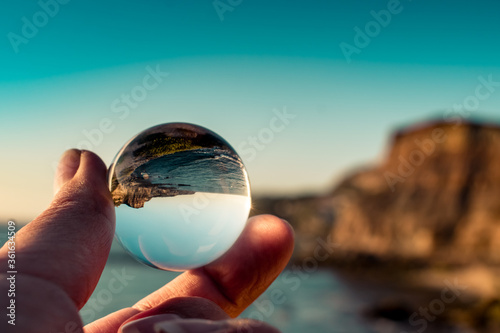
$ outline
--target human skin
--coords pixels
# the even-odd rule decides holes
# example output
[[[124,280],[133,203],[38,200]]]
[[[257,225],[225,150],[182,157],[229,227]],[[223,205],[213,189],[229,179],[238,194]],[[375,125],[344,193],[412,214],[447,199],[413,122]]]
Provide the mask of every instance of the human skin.
[[[78,313],[90,297],[97,284],[108,257],[114,234],[115,224],[114,206],[106,181],[106,166],[98,156],[89,151],[69,150],[62,156],[55,178],[55,196],[50,206],[34,220],[19,231],[16,236],[16,326],[10,325],[5,315],[0,320],[0,332],[26,332],[61,333],[82,331],[82,322]],[[147,317],[152,318],[130,324],[124,332],[154,332],[153,328],[156,322],[167,322],[163,325],[157,323],[157,332],[168,332],[176,325],[183,328],[185,332],[222,332],[240,329],[257,333],[277,332],[274,328],[258,321],[234,319],[266,289],[285,267],[293,250],[293,231],[287,222],[269,214],[250,218],[242,234],[232,248],[220,258],[206,266],[185,272],[167,284],[138,302],[87,325],[84,329],[86,333],[109,332],[121,331],[123,324]],[[9,305],[7,273],[8,247],[0,248],[0,308],[5,309]]]

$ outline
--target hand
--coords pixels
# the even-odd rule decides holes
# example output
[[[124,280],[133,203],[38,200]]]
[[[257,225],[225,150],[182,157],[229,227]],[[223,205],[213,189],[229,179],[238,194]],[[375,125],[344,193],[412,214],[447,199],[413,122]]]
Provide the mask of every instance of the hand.
[[[106,262],[114,235],[115,221],[114,206],[106,183],[106,167],[99,157],[89,151],[69,150],[61,158],[55,180],[56,194],[52,203],[42,214],[19,231],[16,236],[16,326],[9,325],[4,315],[0,320],[0,332],[34,332],[53,333],[82,332],[82,323],[78,312],[88,300],[98,281]],[[175,332],[172,327],[182,328],[184,332],[220,332],[240,330],[244,332],[277,332],[274,328],[256,321],[231,319],[237,316],[259,296],[281,272],[289,260],[293,247],[293,231],[287,223],[275,217],[266,215],[251,218],[242,234],[230,251],[217,260],[203,267],[185,272],[169,283],[132,306],[118,311],[86,326],[84,332],[89,333],[122,331],[122,325],[128,323],[123,332]],[[0,251],[1,272],[0,291],[0,307],[5,310],[9,303],[7,296],[10,283],[6,280],[8,248],[4,246]]]

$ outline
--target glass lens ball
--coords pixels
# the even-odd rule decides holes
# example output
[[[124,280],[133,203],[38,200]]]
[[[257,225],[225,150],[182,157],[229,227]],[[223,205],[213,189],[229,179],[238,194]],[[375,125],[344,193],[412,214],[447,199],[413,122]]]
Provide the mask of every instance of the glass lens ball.
[[[108,175],[109,186],[116,208],[116,237],[126,250],[136,259],[145,264],[159,269],[180,271],[203,266],[217,259],[233,245],[245,226],[251,205],[250,188],[247,173],[241,159],[232,147],[221,137],[208,129],[188,123],[168,123],[149,128],[134,137],[120,150],[110,167]]]

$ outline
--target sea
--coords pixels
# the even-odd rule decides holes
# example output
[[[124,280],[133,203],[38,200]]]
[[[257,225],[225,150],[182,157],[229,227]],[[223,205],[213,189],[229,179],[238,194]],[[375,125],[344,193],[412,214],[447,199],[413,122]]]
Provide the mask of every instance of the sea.
[[[259,299],[242,313],[240,317],[260,320],[270,323],[285,333],[322,332],[343,332],[358,333],[387,332],[391,331],[377,329],[378,323],[370,322],[360,314],[365,304],[348,289],[332,269],[305,269],[294,267],[285,270]],[[110,256],[97,286],[90,299],[80,313],[84,322],[88,323],[105,316],[124,307],[131,306],[142,298],[166,284],[181,273],[177,272],[163,271],[144,265],[134,260],[120,248],[119,244],[114,244]]]
[[[205,148],[183,151],[165,155],[151,160],[141,165],[134,170],[133,175],[136,179],[141,179],[147,177],[148,182],[164,187],[197,192],[220,193],[244,195],[248,195],[248,182],[243,164],[239,158],[235,155],[226,150],[217,147],[213,148]]]
[[[411,326],[406,322],[396,322],[382,318],[374,319],[363,315],[374,300],[385,292],[365,283],[361,278],[355,281],[332,269],[295,265],[287,268],[261,296],[239,316],[243,318],[250,318],[267,322],[286,333],[322,332],[343,333],[410,333],[417,332],[416,328]],[[83,322],[87,324],[125,307],[129,307],[175,278],[181,273],[156,269],[139,262],[126,253],[118,242],[114,240],[105,268],[95,289],[89,300],[80,312]],[[425,333],[469,333],[473,331],[454,328],[436,329],[429,326]],[[7,240],[6,225],[0,225],[0,246]]]

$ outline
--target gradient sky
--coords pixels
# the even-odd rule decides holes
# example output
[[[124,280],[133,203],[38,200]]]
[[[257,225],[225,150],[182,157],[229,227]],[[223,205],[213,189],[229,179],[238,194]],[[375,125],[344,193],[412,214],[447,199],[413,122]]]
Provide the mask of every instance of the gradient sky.
[[[430,118],[442,118],[445,111],[473,95],[481,77],[500,81],[500,3],[496,1],[402,1],[386,26],[381,28],[347,61],[339,45],[345,43],[355,46],[355,26],[363,30],[368,22],[375,20],[370,11],[386,10],[392,1],[243,1],[222,14],[222,21],[212,1],[72,1],[58,7],[57,13],[44,22],[40,4],[33,1],[11,1],[0,14],[0,133],[2,160],[0,166],[0,219],[26,220],[37,215],[51,200],[54,164],[65,149],[77,146],[107,118],[112,129],[90,147],[108,164],[124,143],[135,134],[155,124],[177,121],[191,122],[210,128],[228,140],[241,154],[247,166],[255,193],[288,194],[324,191],[348,170],[383,158],[390,133],[399,126]],[[113,102],[142,84],[148,66],[170,74],[125,116],[113,107]],[[277,109],[296,116],[254,155],[249,152],[249,136],[256,136],[269,127]],[[500,119],[500,86],[471,115],[491,121]],[[13,35],[23,37],[23,26],[35,18],[40,26],[36,32],[24,28],[30,35],[15,47],[10,43]]]

